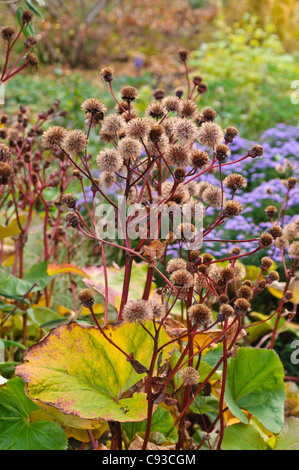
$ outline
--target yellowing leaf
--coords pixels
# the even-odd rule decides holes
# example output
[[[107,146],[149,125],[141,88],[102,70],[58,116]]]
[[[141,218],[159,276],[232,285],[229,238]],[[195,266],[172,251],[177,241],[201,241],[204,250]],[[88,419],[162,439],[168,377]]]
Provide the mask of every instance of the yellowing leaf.
[[[16,368],[16,374],[25,380],[28,394],[31,399],[57,408],[64,413],[91,420],[114,420],[122,422],[141,421],[146,418],[147,408],[146,393],[135,393],[132,397],[124,398],[124,394],[141,379],[145,377],[145,373],[137,373],[126,356],[105,338],[99,329],[92,327],[72,322],[60,326],[52,330],[38,343],[29,348],[25,355],[25,363]],[[127,354],[133,354],[135,360],[148,369],[151,361],[153,346],[152,337],[138,324],[119,323],[106,325],[105,334]],[[162,328],[159,338],[159,345],[167,343],[170,338]],[[171,344],[164,348],[162,360],[166,360],[175,347]],[[150,322],[145,325],[154,334],[154,325]]]
[[[96,314],[100,314],[104,312],[104,309],[102,304],[96,303],[93,306],[94,313]],[[83,306],[81,311],[80,314],[84,316],[86,316],[90,315],[90,310],[87,308]]]
[[[83,270],[74,265],[65,263],[59,264],[51,263],[53,264],[49,264],[47,270],[47,274],[51,276],[60,273],[72,273],[87,277],[89,277],[89,275]]]

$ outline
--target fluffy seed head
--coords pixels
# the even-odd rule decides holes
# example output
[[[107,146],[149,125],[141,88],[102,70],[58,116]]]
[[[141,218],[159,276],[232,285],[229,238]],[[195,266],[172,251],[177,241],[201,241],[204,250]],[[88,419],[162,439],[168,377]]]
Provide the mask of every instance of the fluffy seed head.
[[[33,16],[33,15],[32,11],[28,10],[24,10],[22,13],[22,23],[24,24],[28,24],[31,20],[32,22]]]
[[[260,237],[259,242],[259,246],[262,248],[266,248],[270,246],[273,242],[273,238],[271,234],[269,233],[265,233]]]
[[[169,146],[169,147],[166,153],[166,158],[169,163],[170,164],[176,166],[183,167],[188,165],[189,161],[189,149],[186,145],[182,144],[176,144]]]
[[[151,299],[149,302],[152,313],[153,318],[155,318],[160,319],[164,317],[166,312],[165,313],[165,308],[158,299]]]
[[[226,143],[232,143],[234,138],[238,135],[238,130],[234,127],[230,126],[225,129],[225,133],[224,138]]]
[[[105,148],[98,154],[96,162],[101,171],[105,171],[112,172],[116,172],[120,170],[123,164],[123,159],[119,152],[115,149],[111,148]]]
[[[238,291],[238,296],[241,298],[243,298],[249,301],[251,301],[253,297],[253,292],[251,288],[249,286],[243,285]]]
[[[116,181],[116,177],[114,173],[113,172],[103,171],[100,176],[100,184],[106,189],[110,188]]]
[[[192,386],[198,384],[200,377],[198,371],[194,368],[189,366],[180,370],[179,375],[182,380],[183,384],[186,386]]]
[[[194,119],[198,112],[198,108],[194,101],[193,101],[189,99],[184,99],[186,100],[181,100],[182,107],[181,112],[181,116],[187,118]]]
[[[268,257],[263,257],[261,261],[261,263],[260,267],[262,271],[266,271],[271,268],[272,264],[273,266],[273,260]]]
[[[274,206],[267,206],[265,210],[266,215],[270,217],[272,217],[276,214],[277,210],[278,209]]]
[[[153,126],[152,124],[149,134],[149,138],[152,142],[157,143],[158,143],[161,137],[164,132],[164,128],[160,125],[158,124],[154,124]]]
[[[103,102],[98,99],[94,98],[91,98],[87,99],[82,103],[81,108],[87,113],[91,113],[92,115],[97,114],[101,116],[101,119],[103,119],[105,114],[107,110]]]
[[[206,107],[201,113],[203,117],[205,122],[210,122],[214,121],[214,120],[217,116],[217,112],[213,109],[210,107]]]
[[[171,282],[173,283],[175,287],[181,288],[188,289],[193,286],[194,282],[193,277],[187,270],[183,269],[178,269],[173,272],[170,277]]]
[[[186,262],[184,259],[180,258],[174,258],[170,259],[167,265],[167,272],[170,274],[174,272],[175,271],[182,269],[186,269]]]
[[[226,319],[234,314],[234,308],[230,305],[226,303],[222,305],[221,304],[219,311],[220,309],[220,315]]]
[[[42,141],[45,146],[46,147],[53,148],[61,146],[63,142],[67,135],[67,130],[60,126],[53,126],[51,127],[45,131],[42,137]]]
[[[38,63],[38,59],[36,55],[30,52],[29,52],[24,56],[23,60],[26,65],[31,68],[37,67]]]
[[[193,149],[191,152],[191,163],[194,168],[201,169],[206,167],[209,163],[209,157],[208,153],[199,149]]]
[[[214,186],[211,185],[204,190],[202,194],[202,198],[204,202],[210,206],[215,208],[219,208],[221,207],[222,197],[222,193],[221,188]]]
[[[122,314],[124,321],[126,321],[130,323],[134,323],[136,321],[142,322],[151,319],[152,315],[152,314],[149,301],[139,300],[132,300],[128,302],[125,304]]]
[[[251,306],[249,302],[245,299],[244,298],[240,298],[235,301],[235,305],[237,309],[237,313],[241,315],[245,315],[247,313]]]
[[[220,126],[214,122],[204,122],[200,127],[198,132],[198,136],[197,138],[200,143],[208,147],[216,147],[216,146],[221,144],[222,142],[224,137],[223,132]]]
[[[131,86],[126,86],[122,88],[120,93],[123,100],[127,102],[131,102],[135,101],[138,97],[138,91],[135,87]]]
[[[66,135],[63,144],[63,148],[64,146],[65,150],[71,153],[78,153],[82,152],[86,149],[88,142],[88,138],[86,134],[80,130],[70,130],[72,131],[68,131]]]
[[[155,90],[154,89],[153,96],[156,100],[162,100],[164,98],[165,94],[165,90],[160,88]]]
[[[289,177],[287,183],[288,183],[288,187],[289,189],[293,189],[296,185],[298,181],[298,179],[294,177]]]
[[[163,104],[167,110],[168,111],[180,114],[182,110],[182,102],[178,96],[174,96],[170,95],[171,96],[168,96],[164,99]]]
[[[15,32],[14,28],[8,26],[3,28],[2,28],[1,32],[1,36],[4,41],[10,43],[14,37],[15,36]]]
[[[188,316],[191,321],[196,324],[201,325],[205,325],[210,323],[214,320],[213,319],[212,313],[210,308],[203,304],[196,304],[188,308]]]
[[[299,241],[294,241],[290,246],[288,252],[289,256],[296,259],[299,259]]]
[[[126,130],[127,131],[127,135],[131,137],[136,139],[143,138],[148,135],[150,131],[151,125],[149,121],[147,119],[143,118],[135,118],[128,122]]]
[[[161,102],[157,101],[155,101],[151,103],[146,110],[146,114],[151,117],[155,119],[161,119],[166,113],[167,112],[166,109]]]
[[[231,200],[225,203],[224,210],[224,215],[227,217],[232,217],[237,216],[241,214],[243,210],[243,206],[240,202]]]
[[[246,188],[247,184],[247,181],[241,174],[235,173],[232,174],[228,175],[224,180],[223,182],[226,187],[235,191],[242,188]]]
[[[249,149],[248,155],[252,158],[260,157],[263,156],[263,147],[260,145],[255,144],[250,150]]]
[[[126,161],[130,159],[136,159],[141,153],[142,149],[142,145],[138,140],[134,139],[131,137],[123,137],[125,138],[121,139],[118,145],[118,150],[119,152],[123,157]]]
[[[91,307],[94,303],[94,294],[92,290],[90,289],[84,289],[80,291],[79,290],[78,297],[79,301],[86,307]]]
[[[106,82],[111,82],[113,79],[113,69],[109,67],[103,67],[105,68],[101,69],[100,74]]]
[[[283,235],[283,231],[280,225],[274,224],[268,231],[272,236],[274,239],[282,236]]]

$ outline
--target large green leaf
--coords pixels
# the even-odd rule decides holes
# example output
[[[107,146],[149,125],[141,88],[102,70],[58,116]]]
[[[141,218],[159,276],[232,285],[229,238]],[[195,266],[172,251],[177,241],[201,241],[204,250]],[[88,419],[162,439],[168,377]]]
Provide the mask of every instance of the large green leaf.
[[[141,421],[146,418],[147,402],[145,394],[141,393],[130,398],[123,398],[125,392],[146,375],[137,373],[126,356],[105,338],[99,329],[70,322],[50,331],[48,335],[26,352],[24,364],[17,367],[16,374],[23,378],[27,384],[29,397],[40,402],[56,407],[66,414],[72,414],[84,419],[99,419],[123,421]],[[120,348],[128,354],[133,353],[135,360],[149,369],[153,348],[153,340],[139,324],[118,323],[113,325],[107,325],[105,332]],[[167,359],[175,346],[170,345],[163,349],[163,360]],[[162,328],[159,340],[161,345],[168,341],[169,337]],[[146,326],[154,334],[154,328],[150,321]]]
[[[236,358],[232,358],[228,368],[227,381],[225,395],[225,401],[231,412],[243,423],[248,424],[248,419],[241,409],[247,410],[251,413],[269,430],[275,433],[279,432],[283,425],[284,419],[284,407],[285,395],[283,378],[284,374],[283,367],[277,355],[273,350],[243,348],[238,350]]]
[[[299,450],[299,419],[294,417],[287,418],[283,428],[277,436],[276,445],[275,450]]]
[[[267,446],[265,442],[260,435],[259,432],[250,425],[249,425],[239,423],[234,425],[229,426],[225,429],[224,434],[223,441],[221,446],[222,450],[266,450]]]
[[[32,423],[30,420],[30,413],[39,409],[24,393],[24,383],[20,378],[16,377],[0,387],[0,450],[65,450],[67,446],[67,437],[64,431],[57,423],[45,421],[39,421]]]
[[[47,262],[42,262],[33,266],[24,278],[20,279],[14,276],[6,269],[2,267],[0,269],[0,294],[6,297],[11,298],[22,297],[32,286],[34,284],[38,282],[38,286],[33,289],[33,292],[40,290],[47,286],[50,281],[51,281],[51,277],[47,275]]]

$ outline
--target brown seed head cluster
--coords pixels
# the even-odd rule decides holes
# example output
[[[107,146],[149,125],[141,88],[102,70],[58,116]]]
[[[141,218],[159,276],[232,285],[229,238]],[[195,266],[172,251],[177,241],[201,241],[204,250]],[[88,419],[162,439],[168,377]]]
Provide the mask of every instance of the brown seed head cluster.
[[[200,378],[199,373],[195,368],[189,366],[180,370],[179,375],[183,383],[183,385],[187,386],[191,386],[199,384],[198,383]]]
[[[194,323],[198,325],[206,325],[210,323],[212,323],[213,319],[212,313],[210,308],[203,304],[196,304],[188,308],[188,316],[192,323]]]

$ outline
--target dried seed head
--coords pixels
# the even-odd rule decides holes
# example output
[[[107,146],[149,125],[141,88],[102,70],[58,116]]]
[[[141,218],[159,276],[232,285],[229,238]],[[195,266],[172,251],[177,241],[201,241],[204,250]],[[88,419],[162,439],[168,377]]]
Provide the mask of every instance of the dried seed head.
[[[293,300],[293,292],[289,290],[287,290],[284,294],[282,298],[282,301],[285,302],[285,303]]]
[[[240,202],[231,200],[226,202],[224,208],[224,212],[223,212],[225,217],[232,217],[237,216],[241,214],[243,210],[243,206]]]
[[[184,119],[179,119],[177,122],[176,129],[175,127],[175,132],[180,141],[194,141],[196,138],[198,131],[197,127],[196,126],[192,121]]]
[[[175,179],[180,182],[184,181],[186,175],[186,171],[185,168],[182,168],[180,167],[175,169],[174,174]]]
[[[251,288],[249,286],[243,285],[238,291],[238,296],[241,298],[243,298],[249,301],[251,301],[253,297],[253,292]]]
[[[197,88],[198,93],[203,94],[208,91],[208,86],[206,84],[202,83],[200,83]]]
[[[182,62],[185,62],[187,60],[188,56],[188,51],[186,49],[182,49],[180,50],[179,51],[179,57]]]
[[[266,215],[270,217],[272,217],[276,214],[277,210],[278,209],[274,206],[267,206],[265,210]]]
[[[123,159],[119,152],[115,149],[111,148],[106,148],[99,152],[96,162],[101,171],[115,172],[119,171],[123,165]]]
[[[149,121],[147,119],[143,118],[135,118],[128,122],[126,130],[127,131],[127,135],[133,138],[137,139],[146,137],[149,134],[151,125]]]
[[[273,264],[273,260],[268,257],[263,257],[261,261],[261,263],[260,267],[262,271],[268,271],[268,269],[270,269]]]
[[[282,236],[283,235],[283,231],[281,227],[281,226],[274,224],[276,225],[272,225],[272,226],[268,231],[272,236],[274,239]]]
[[[152,317],[158,319],[160,319],[164,317],[166,312],[165,309],[165,308],[158,299],[152,299],[149,301],[151,312],[152,310]]]
[[[220,126],[214,122],[205,122],[200,126],[197,139],[202,145],[213,148],[222,143],[224,137],[223,132]]]
[[[221,304],[219,311],[220,309],[220,316],[226,319],[234,314],[234,308],[230,305],[226,303],[222,305]]]
[[[229,282],[233,280],[234,278],[234,269],[229,267],[227,267],[222,269],[221,274],[222,279],[226,282]]]
[[[209,156],[207,152],[197,149],[193,149],[191,152],[191,163],[194,168],[198,169],[202,169],[206,167],[209,163]]]
[[[232,248],[231,249],[228,253],[229,256],[236,256],[240,254],[241,252],[241,251],[240,247],[236,246]]]
[[[225,133],[224,138],[226,143],[232,143],[234,138],[238,135],[238,130],[234,127],[230,126],[225,129]]]
[[[170,277],[171,282],[173,283],[175,287],[180,288],[188,289],[192,287],[194,283],[193,276],[185,269],[178,269],[173,272]]]
[[[205,122],[210,122],[214,121],[214,120],[217,116],[217,112],[213,109],[210,107],[206,107],[201,113],[203,117]]]
[[[241,263],[240,262],[236,262],[233,268],[235,273],[235,277],[237,281],[240,281],[244,279],[246,274],[246,270],[245,266]]]
[[[193,84],[197,86],[200,85],[201,81],[202,83],[203,78],[200,76],[196,76],[194,77],[193,78]]]
[[[183,117],[193,119],[198,113],[198,108],[195,102],[189,99],[184,99],[182,100],[181,101],[182,106],[181,113],[181,117]]]
[[[62,200],[61,198],[63,204],[66,204],[69,209],[74,209],[76,206],[76,201],[73,194],[69,193],[65,193],[64,195],[63,193]]]
[[[219,162],[222,162],[229,154],[230,156],[230,149],[225,144],[221,144],[216,146],[216,153],[215,155]]]
[[[67,130],[60,126],[53,126],[51,127],[45,131],[42,137],[42,141],[45,146],[46,147],[53,148],[61,146],[63,142],[67,135]]]
[[[181,113],[182,109],[182,103],[181,99],[177,96],[175,96],[169,95],[171,96],[167,96],[163,101],[163,104],[167,110],[167,111],[177,113]]]
[[[89,308],[90,306],[91,308],[94,303],[94,294],[92,290],[90,289],[84,289],[80,291],[79,290],[78,297],[79,301],[86,307]]]
[[[218,301],[220,305],[227,304],[229,303],[229,296],[228,298],[227,294],[221,294],[218,299]]]
[[[236,309],[236,313],[240,315],[244,315],[247,313],[251,306],[249,302],[245,299],[244,298],[240,298],[235,301],[235,305],[237,310]]]
[[[285,249],[289,246],[289,240],[284,236],[280,237],[275,240],[275,246],[280,249],[284,250]]]
[[[178,270],[182,270],[186,269],[186,264],[187,264],[185,260],[181,258],[173,258],[172,260],[171,258],[167,265],[167,272],[170,274]]]
[[[109,67],[103,67],[105,68],[101,69],[100,74],[106,82],[110,83],[113,79],[113,69]]]
[[[153,96],[156,100],[162,100],[164,98],[165,94],[165,90],[160,88],[155,90],[154,89]]]
[[[100,184],[106,189],[110,188],[116,181],[116,177],[114,173],[113,172],[103,171],[100,176]]]
[[[0,185],[6,185],[9,181],[10,176],[13,174],[13,169],[10,164],[7,163],[3,161],[0,161]]]
[[[38,64],[38,59],[36,55],[30,52],[29,52],[24,56],[23,60],[26,65],[31,68],[36,68]]]
[[[86,113],[90,113],[93,115],[97,114],[97,115],[101,116],[101,119],[103,119],[107,109],[103,103],[103,102],[98,99],[94,98],[89,98],[82,103],[81,107]]]
[[[122,116],[121,115],[111,114],[113,115],[106,116],[103,122],[102,126],[101,131],[107,134],[110,134],[114,140],[118,132],[122,130],[125,126],[125,122]]]
[[[255,144],[248,152],[248,155],[252,158],[260,157],[263,156],[263,147],[260,145]]]
[[[288,252],[289,256],[296,259],[299,259],[299,241],[294,241],[290,246]]]
[[[138,158],[142,151],[142,145],[138,140],[134,139],[131,137],[124,137],[119,143],[117,148],[119,153],[121,154],[126,161]]]
[[[267,284],[270,284],[275,281],[278,281],[280,276],[279,275],[277,271],[272,271],[266,276],[266,280]]]
[[[187,166],[189,163],[189,150],[188,146],[181,144],[175,144],[170,146],[169,147],[165,156],[170,165],[172,165],[182,167]]]
[[[82,152],[86,149],[88,142],[88,138],[86,134],[80,130],[70,130],[72,131],[68,131],[63,142],[63,146],[67,152],[74,153],[78,153]]]
[[[138,97],[138,91],[135,87],[131,86],[126,86],[122,88],[120,93],[121,95],[122,100],[129,103],[135,101]]]
[[[221,207],[222,199],[222,193],[221,188],[214,186],[211,185],[204,190],[202,194],[202,198],[204,202],[210,206],[215,208],[219,208]]]
[[[147,107],[146,112],[147,115],[155,119],[160,119],[165,115],[167,111],[166,109],[160,101],[154,101]]]
[[[33,48],[37,43],[37,41],[35,37],[31,36],[27,36],[25,39],[24,43],[27,48]]]
[[[65,217],[65,222],[66,220],[67,224],[74,228],[78,227],[79,223],[80,225],[80,220],[77,215],[73,212],[69,212]]]
[[[14,28],[8,26],[3,28],[2,28],[1,32],[1,36],[2,38],[5,42],[10,43],[14,37],[15,36],[15,32]]]
[[[294,177],[290,177],[287,182],[288,184],[288,189],[293,189],[296,185],[298,181],[298,179]]]
[[[33,17],[33,15],[32,11],[28,10],[24,10],[22,13],[22,22],[23,24],[27,24],[32,21]]]
[[[149,138],[152,142],[157,143],[159,142],[161,137],[164,132],[164,128],[160,125],[158,124],[154,124],[153,126],[152,124],[149,134]]]
[[[149,301],[141,300],[132,300],[127,302],[123,309],[122,315],[124,320],[130,323],[137,321],[141,322],[149,320],[152,318],[152,313]]]
[[[264,249],[267,248],[272,245],[273,241],[273,239],[272,235],[268,233],[264,233],[260,238],[259,240],[259,244],[260,248]]]
[[[179,375],[182,381],[184,386],[193,386],[198,384],[199,382],[200,377],[198,371],[194,368],[189,366],[180,370]]]
[[[175,90],[175,95],[179,98],[181,98],[183,95],[185,91],[183,87],[177,87]]]
[[[235,191],[242,188],[246,188],[247,186],[247,181],[242,175],[237,173],[233,173],[233,174],[228,175],[224,180],[223,182],[226,187]]]
[[[202,255],[202,263],[205,264],[212,262],[214,258],[213,257],[210,253],[206,253]]]
[[[196,304],[188,308],[188,317],[191,321],[193,323],[200,325],[206,325],[210,323],[212,323],[213,319],[212,312],[210,308],[203,304]]]

